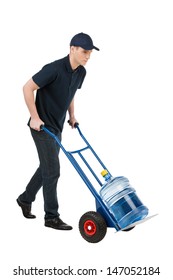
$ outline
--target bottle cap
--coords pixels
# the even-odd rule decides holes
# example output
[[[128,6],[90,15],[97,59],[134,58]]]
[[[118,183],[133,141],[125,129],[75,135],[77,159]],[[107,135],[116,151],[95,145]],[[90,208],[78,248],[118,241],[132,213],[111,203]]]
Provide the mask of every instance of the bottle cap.
[[[108,173],[108,171],[107,170],[103,170],[101,173],[101,174],[103,177],[107,175]]]

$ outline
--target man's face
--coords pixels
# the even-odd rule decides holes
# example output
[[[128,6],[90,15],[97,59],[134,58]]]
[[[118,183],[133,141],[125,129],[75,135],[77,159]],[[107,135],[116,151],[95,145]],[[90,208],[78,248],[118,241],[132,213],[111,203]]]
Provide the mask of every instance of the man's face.
[[[86,65],[87,62],[90,57],[90,56],[92,52],[92,50],[86,50],[80,47],[73,47],[75,46],[71,47],[71,49],[75,63],[79,65],[83,65],[82,66]]]

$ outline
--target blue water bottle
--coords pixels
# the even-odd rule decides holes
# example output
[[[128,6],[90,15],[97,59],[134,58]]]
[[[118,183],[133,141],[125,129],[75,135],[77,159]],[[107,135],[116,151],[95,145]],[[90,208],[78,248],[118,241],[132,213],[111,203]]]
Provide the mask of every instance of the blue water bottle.
[[[138,197],[134,188],[132,188],[127,178],[122,176],[120,177],[111,177],[107,170],[103,170],[101,173],[104,178],[106,182],[102,187],[100,191],[100,196],[112,215],[113,215],[119,226],[122,229],[137,221],[144,219],[148,214],[148,207],[144,206],[140,199]]]

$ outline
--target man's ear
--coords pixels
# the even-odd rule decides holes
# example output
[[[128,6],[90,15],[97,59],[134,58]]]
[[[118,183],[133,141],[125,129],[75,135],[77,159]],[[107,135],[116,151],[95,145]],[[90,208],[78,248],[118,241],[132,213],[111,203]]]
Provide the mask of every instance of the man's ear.
[[[79,47],[77,46],[70,46],[70,50],[72,54],[73,53],[76,51],[74,50],[78,50]]]
[[[75,47],[74,46],[70,46],[70,52],[73,53],[74,53]]]

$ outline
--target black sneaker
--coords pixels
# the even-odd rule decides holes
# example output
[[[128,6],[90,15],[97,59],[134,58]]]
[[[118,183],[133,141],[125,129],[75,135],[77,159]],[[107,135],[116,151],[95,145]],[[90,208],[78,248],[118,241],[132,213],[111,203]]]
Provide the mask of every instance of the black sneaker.
[[[72,227],[69,225],[68,225],[62,221],[59,217],[55,217],[57,218],[49,219],[45,219],[45,225],[46,227],[50,227],[54,229],[61,230],[72,230]]]
[[[22,211],[24,217],[30,219],[36,218],[36,216],[31,213],[31,205],[27,204],[24,203],[19,200],[19,198],[16,200],[19,206],[21,207]]]

